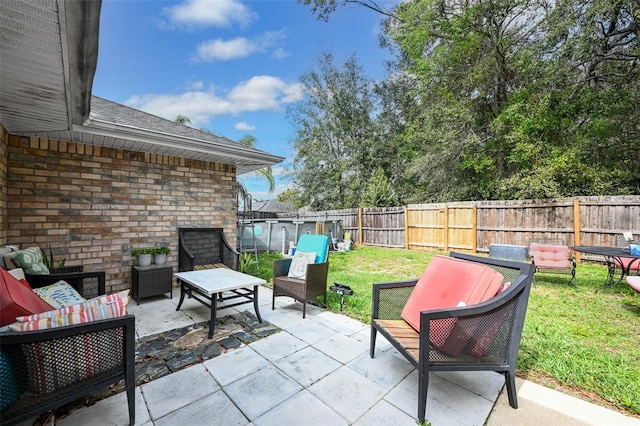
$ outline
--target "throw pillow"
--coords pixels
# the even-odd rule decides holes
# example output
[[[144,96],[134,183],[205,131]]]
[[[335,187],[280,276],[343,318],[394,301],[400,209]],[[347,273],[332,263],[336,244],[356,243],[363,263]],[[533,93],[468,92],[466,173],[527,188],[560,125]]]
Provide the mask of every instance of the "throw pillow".
[[[55,317],[59,315],[64,315],[96,307],[103,304],[110,304],[122,299],[125,306],[128,304],[130,290],[124,290],[119,292],[106,295],[102,295],[77,304],[61,308],[56,310],[39,313],[27,316],[18,317],[15,319],[19,322],[25,322],[36,321],[40,319]]]
[[[44,317],[35,321],[23,322],[17,322],[9,325],[10,329],[14,331],[27,331],[38,330],[62,327],[69,325],[85,323],[98,320],[114,318],[122,316],[127,313],[125,299],[119,298],[114,301],[101,304],[91,308],[80,310],[66,314],[62,314],[49,317]]]
[[[73,287],[64,281],[62,280],[48,286],[34,289],[33,292],[55,309],[63,308],[69,306],[84,302],[86,299],[81,296]]]
[[[316,252],[306,252],[296,251],[296,252],[292,259],[288,274],[287,276],[291,278],[302,279],[306,279],[307,265],[309,264],[313,264],[315,260],[316,256]]]
[[[37,296],[34,292],[27,288],[17,280],[6,270],[0,268],[0,327],[13,323],[16,317],[49,311],[55,308]]]
[[[24,249],[17,252],[11,256],[11,261],[18,267],[23,269],[28,274],[41,275],[50,273],[49,268],[43,263],[42,253],[38,247],[29,247],[31,248]]]

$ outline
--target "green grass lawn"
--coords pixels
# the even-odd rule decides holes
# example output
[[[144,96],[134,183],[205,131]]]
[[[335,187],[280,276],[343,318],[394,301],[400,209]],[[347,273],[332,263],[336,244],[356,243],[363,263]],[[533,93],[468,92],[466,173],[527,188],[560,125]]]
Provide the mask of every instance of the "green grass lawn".
[[[578,265],[576,278],[577,290],[567,285],[571,276],[560,274],[537,274],[535,284],[531,290],[517,367],[519,376],[575,395],[635,415],[640,415],[640,295],[624,283],[610,289],[594,292],[604,281],[607,275],[606,266],[584,262]],[[434,251],[415,251],[362,246],[345,253],[331,252],[328,285],[338,282],[351,286],[354,296],[345,296],[344,313],[366,323],[370,321],[372,283],[418,278],[434,254],[444,254]],[[271,262],[280,254],[261,254],[259,275],[268,280],[272,278]],[[337,313],[340,309],[340,297],[329,291],[327,308]]]

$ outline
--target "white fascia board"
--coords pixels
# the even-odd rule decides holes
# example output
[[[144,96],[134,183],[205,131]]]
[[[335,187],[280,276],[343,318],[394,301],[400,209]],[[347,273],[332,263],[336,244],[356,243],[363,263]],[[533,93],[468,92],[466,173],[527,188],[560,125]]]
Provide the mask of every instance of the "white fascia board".
[[[282,162],[285,158],[236,144],[230,145],[169,134],[115,123],[94,118],[90,118],[82,126],[74,125],[74,131],[119,139],[127,139],[150,144],[163,146],[176,149],[189,150],[209,154],[219,154],[236,159],[241,163],[246,163],[248,159],[264,168]]]

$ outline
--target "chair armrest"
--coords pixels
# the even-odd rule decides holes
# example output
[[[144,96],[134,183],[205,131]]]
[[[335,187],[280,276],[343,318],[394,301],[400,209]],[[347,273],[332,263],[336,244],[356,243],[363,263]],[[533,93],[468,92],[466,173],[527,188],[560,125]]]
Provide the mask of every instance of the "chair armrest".
[[[276,277],[285,276],[287,275],[291,264],[292,259],[290,258],[287,258],[283,259],[278,259],[274,260],[273,267],[273,274],[274,278]]]
[[[311,264],[307,265],[306,279],[305,280],[307,284],[307,288],[313,292],[318,291],[324,292],[326,290],[328,271],[329,265],[328,261],[323,263]]]
[[[66,282],[76,289],[84,298],[89,299],[105,294],[105,271],[94,271],[92,272],[79,272],[56,274],[47,274],[41,275],[25,274],[25,278],[32,288],[37,288],[46,286],[62,280]]]
[[[387,319],[392,320],[401,319],[401,313],[411,293],[417,282],[417,279],[414,280],[382,283],[374,283],[372,291],[372,319]]]
[[[222,260],[225,265],[234,270],[238,270],[239,256],[239,252],[233,248],[231,246],[228,242],[224,233],[225,232],[221,232],[222,250]]]
[[[178,272],[190,271],[194,270],[195,264],[195,257],[187,248],[184,243],[181,239],[179,243],[178,264]]]

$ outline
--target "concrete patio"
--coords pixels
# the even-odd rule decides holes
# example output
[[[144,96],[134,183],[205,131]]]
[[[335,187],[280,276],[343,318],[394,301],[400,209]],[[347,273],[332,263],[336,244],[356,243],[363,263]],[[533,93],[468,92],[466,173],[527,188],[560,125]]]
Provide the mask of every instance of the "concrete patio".
[[[300,425],[395,425],[415,425],[417,410],[417,372],[383,338],[379,338],[374,360],[368,356],[369,327],[344,315],[328,312],[315,307],[308,307],[306,319],[302,320],[301,305],[286,297],[277,298],[275,311],[271,310],[271,290],[261,286],[259,301],[262,318],[281,330],[257,341],[227,351],[215,357],[136,387],[136,425]],[[427,419],[433,426],[452,425],[481,425],[492,426],[558,424],[576,426],[601,424],[640,426],[640,420],[537,384],[517,379],[519,409],[514,410],[508,404],[502,376],[491,372],[433,373],[430,378],[427,406]],[[194,300],[186,300],[180,312],[175,311],[180,293],[174,289],[173,298],[163,296],[129,302],[129,311],[136,316],[137,339],[208,320],[208,309]],[[67,417],[54,419],[59,426],[128,425],[125,393],[120,393],[89,406],[75,410]],[[219,311],[219,317],[253,310],[252,304]],[[34,421],[24,421],[19,426],[31,426]]]
[[[368,356],[369,327],[346,316],[309,306],[306,319],[302,320],[301,305],[288,298],[277,298],[277,310],[271,311],[271,291],[267,288],[260,288],[260,311],[263,319],[280,328],[280,332],[222,354],[217,357],[136,387],[136,425],[213,425],[277,425],[290,424],[325,425],[415,425],[417,410],[417,373],[383,338],[379,338],[375,359]],[[427,406],[427,419],[434,425],[484,425],[504,384],[502,376],[491,372],[474,373],[438,373],[431,376]],[[186,300],[180,311],[175,312],[180,292],[174,291],[173,298],[163,297],[143,299],[139,306],[131,300],[128,311],[136,315],[137,338],[207,320],[209,310],[194,300]],[[61,425],[128,425],[125,394],[121,393],[88,407],[75,410],[67,417],[55,420]],[[218,312],[220,316],[238,312],[232,308]],[[242,311],[252,311],[252,304],[236,307]]]

